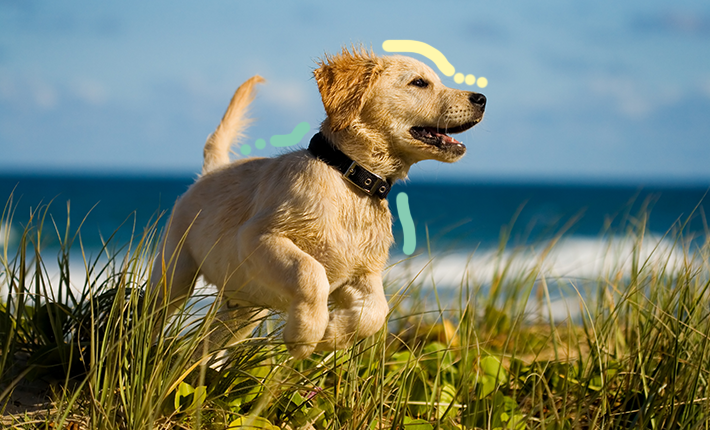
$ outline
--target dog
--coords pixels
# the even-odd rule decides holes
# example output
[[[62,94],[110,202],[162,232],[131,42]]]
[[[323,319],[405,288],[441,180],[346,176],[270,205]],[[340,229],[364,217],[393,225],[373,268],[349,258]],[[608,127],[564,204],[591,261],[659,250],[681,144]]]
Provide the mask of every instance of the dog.
[[[296,150],[273,158],[248,158],[230,162],[230,146],[241,136],[249,122],[245,112],[263,78],[254,76],[238,88],[219,126],[205,143],[203,174],[176,202],[151,274],[150,287],[171,313],[188,298],[199,275],[222,291],[225,322],[235,327],[229,333],[236,341],[252,332],[256,319],[269,309],[288,312],[282,335],[289,352],[296,359],[308,357],[316,350],[328,351],[349,348],[356,340],[373,335],[383,327],[389,310],[381,277],[393,242],[391,214],[385,196],[394,182],[406,178],[412,164],[429,159],[450,163],[462,158],[467,148],[450,135],[470,129],[482,120],[486,104],[485,95],[446,87],[434,71],[420,61],[404,56],[379,56],[362,48],[353,48],[321,58],[313,72],[327,116],[307,149]]]

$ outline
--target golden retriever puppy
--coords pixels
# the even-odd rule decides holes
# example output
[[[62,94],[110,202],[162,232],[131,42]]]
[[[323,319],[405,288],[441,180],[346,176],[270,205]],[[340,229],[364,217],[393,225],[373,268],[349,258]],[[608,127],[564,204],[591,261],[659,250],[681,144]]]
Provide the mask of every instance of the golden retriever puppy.
[[[465,154],[465,146],[448,134],[463,132],[482,120],[487,99],[481,94],[445,87],[432,69],[417,60],[402,56],[379,57],[362,49],[344,50],[340,54],[323,58],[314,73],[327,116],[307,149],[298,150],[273,158],[249,158],[230,163],[229,150],[235,136],[240,136],[246,125],[245,110],[253,97],[255,84],[263,80],[256,75],[239,87],[219,127],[205,144],[203,174],[176,203],[149,282],[172,310],[188,297],[199,274],[222,291],[227,315],[224,322],[244,327],[229,334],[237,338],[247,336],[254,326],[244,326],[244,320],[255,317],[254,306],[289,312],[283,334],[289,352],[296,358],[308,357],[313,351],[341,349],[352,345],[355,340],[372,335],[383,327],[388,310],[381,277],[393,239],[391,228],[392,222],[386,195],[394,181],[405,178],[412,164],[428,159],[454,163]]]

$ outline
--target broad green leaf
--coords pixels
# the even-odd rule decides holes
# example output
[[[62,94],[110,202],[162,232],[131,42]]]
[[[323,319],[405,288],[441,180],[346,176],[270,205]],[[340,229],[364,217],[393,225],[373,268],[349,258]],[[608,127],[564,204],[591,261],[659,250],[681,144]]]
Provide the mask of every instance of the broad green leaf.
[[[589,382],[588,387],[591,390],[596,391],[600,391],[602,388],[602,379],[601,375],[597,374],[592,377]]]
[[[489,396],[495,390],[496,386],[496,382],[494,377],[489,376],[484,374],[477,377],[475,388],[476,386],[476,393],[479,398],[483,398]]]
[[[453,406],[449,407],[449,404],[455,403],[457,391],[455,387],[451,384],[446,383],[442,385],[439,397],[439,401],[440,405],[437,409],[437,415],[439,419],[443,418],[445,413],[449,416],[454,416],[458,413],[458,408]]]
[[[408,400],[419,402],[425,402],[425,405],[420,405],[408,404],[409,410],[413,415],[418,416],[424,415],[430,411],[431,405],[427,403],[431,401],[431,387],[425,371],[419,367],[415,367],[412,372],[412,380],[407,397]]]
[[[411,351],[401,351],[393,354],[390,360],[388,360],[387,367],[388,369],[387,374],[393,373],[397,372],[406,367],[411,363]]]
[[[237,411],[233,408],[238,408],[242,405],[253,401],[261,392],[263,388],[262,380],[262,376],[258,375],[256,380],[252,377],[247,377],[237,378],[225,392],[231,400],[229,403],[235,412]],[[256,369],[258,373],[263,373],[257,369],[262,369],[264,366],[253,369],[252,369],[251,373],[256,373],[255,370]]]
[[[428,382],[423,374],[424,372],[420,369],[416,369],[420,371],[413,376],[413,381],[412,381],[408,397],[409,400],[420,402],[430,402],[431,388],[428,384]],[[408,406],[411,413],[417,416],[425,415],[429,410],[430,405],[410,404]]]
[[[191,385],[185,382],[181,382],[178,386],[175,396],[174,401],[175,412],[185,411],[188,407],[194,396],[193,394],[195,390]]]
[[[482,358],[480,363],[481,369],[485,374],[491,377],[496,381],[497,385],[505,384],[508,380],[508,376],[507,372],[498,358],[491,356],[487,356]]]
[[[450,350],[443,344],[439,342],[432,342],[424,347],[420,364],[427,372],[431,377],[438,374],[454,376],[458,371],[454,365],[454,357]]]
[[[458,424],[451,420],[446,420],[441,423],[440,428],[443,430],[461,430],[464,428],[459,424]]]
[[[524,420],[524,416],[521,414],[517,414],[512,416],[511,416],[509,420],[507,422],[507,428],[517,430],[524,430],[526,427]]]
[[[306,417],[309,423],[316,423],[314,424],[320,423],[325,426],[326,413],[323,409],[314,406],[307,410]]]
[[[403,425],[405,430],[433,430],[433,425],[427,421],[420,419],[416,419],[406,416],[405,416],[403,420]]]
[[[267,430],[280,430],[280,428],[274,425],[266,419],[261,417],[238,417],[238,418],[229,423],[227,430],[235,430],[239,429],[254,430],[260,429]]]
[[[196,408],[200,404],[204,403],[206,399],[206,386],[201,386],[194,388],[189,384],[185,382],[181,382],[176,391],[174,404],[176,412],[184,412],[190,409]]]

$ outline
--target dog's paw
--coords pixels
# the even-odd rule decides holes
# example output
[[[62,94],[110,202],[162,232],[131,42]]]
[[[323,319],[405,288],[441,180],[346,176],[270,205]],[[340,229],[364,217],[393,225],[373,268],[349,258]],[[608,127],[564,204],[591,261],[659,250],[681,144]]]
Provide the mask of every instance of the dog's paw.
[[[329,319],[327,304],[318,307],[294,306],[289,315],[284,331],[284,340],[291,355],[298,359],[304,358],[311,355],[322,338],[326,330]]]
[[[319,351],[332,351],[346,349],[352,346],[356,340],[357,328],[352,328],[348,327],[345,320],[338,318],[336,314],[331,320],[322,339],[318,344],[316,350]]]
[[[287,343],[286,345],[291,356],[298,360],[307,358],[312,355],[315,350],[316,344],[293,343]]]
[[[318,351],[329,351],[346,349],[352,346],[356,341],[373,335],[378,332],[385,323],[388,311],[388,307],[386,301],[377,302],[373,301],[363,305],[337,309],[331,312],[329,323],[323,336],[316,349]]]
[[[309,356],[313,353],[321,338],[316,339],[317,333],[308,333],[308,330],[293,330],[294,326],[292,323],[290,327],[289,326],[290,321],[285,328],[284,335],[284,340],[289,352],[294,358],[299,359],[307,358]]]

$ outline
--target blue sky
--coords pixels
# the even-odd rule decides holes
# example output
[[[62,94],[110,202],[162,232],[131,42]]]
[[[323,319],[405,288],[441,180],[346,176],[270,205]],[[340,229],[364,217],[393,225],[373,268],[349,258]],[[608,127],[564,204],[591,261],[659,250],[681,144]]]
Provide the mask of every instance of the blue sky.
[[[458,71],[488,78],[489,85],[481,90],[489,99],[485,121],[460,137],[470,150],[464,159],[453,166],[427,161],[412,168],[411,179],[531,180],[613,182],[689,182],[710,184],[710,3],[697,1],[598,1],[592,2],[528,1],[363,1],[359,2],[125,1],[120,2],[0,0],[0,172],[83,172],[153,174],[194,174],[200,170],[203,141],[217,124],[236,86],[256,73],[267,78],[251,111],[256,120],[245,143],[288,132],[304,120],[315,130],[325,115],[311,74],[318,56],[352,43],[363,43],[383,55],[382,42],[389,39],[420,40],[440,50]],[[267,147],[252,155],[276,155],[281,149]],[[440,74],[447,85],[476,90]],[[427,58],[410,54],[436,68]]]

